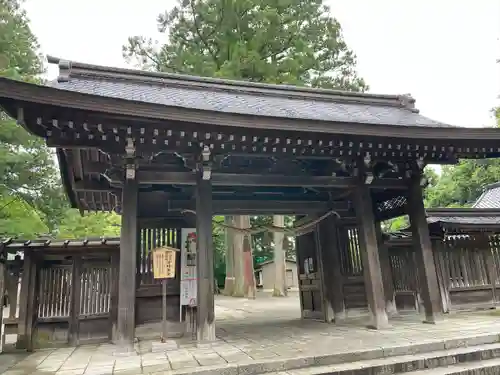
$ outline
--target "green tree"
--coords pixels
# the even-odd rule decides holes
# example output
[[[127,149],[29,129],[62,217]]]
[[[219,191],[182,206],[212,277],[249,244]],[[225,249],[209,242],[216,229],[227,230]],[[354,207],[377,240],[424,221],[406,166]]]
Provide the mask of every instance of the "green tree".
[[[67,210],[65,217],[62,223],[60,224],[57,236],[58,238],[65,239],[77,238],[77,239],[97,237],[120,237],[121,224],[121,220],[118,214],[101,212],[89,213],[83,216],[76,210]]]
[[[159,30],[166,35],[166,42],[158,48],[152,40],[141,36],[130,37],[128,43],[124,48],[125,57],[137,61],[142,68],[158,71],[193,74],[207,76],[249,80],[257,82],[284,83],[317,87],[328,87],[356,91],[367,90],[365,82],[355,73],[356,56],[348,47],[343,37],[340,23],[330,15],[329,8],[320,0],[277,0],[271,1],[249,0],[182,0],[173,9],[160,15],[157,20]]]
[[[33,239],[47,233],[48,229],[36,210],[22,199],[15,197],[8,196],[0,198],[0,236],[4,238],[13,237],[17,237],[25,239]]]
[[[63,197],[55,163],[53,152],[47,148],[43,140],[29,133],[10,118],[4,112],[0,110],[0,200],[8,202],[16,198],[16,203],[9,204],[9,210],[15,207],[22,207],[27,210],[26,202],[35,211],[32,215],[16,217],[0,211],[0,221],[20,220],[24,217],[37,218],[41,221],[46,231],[53,231],[57,225],[55,218],[61,216],[62,211],[67,209],[67,204],[62,202]],[[15,0],[0,0],[0,76],[29,81],[37,81],[39,76],[43,71],[43,66],[41,58],[38,52],[39,47],[36,38],[30,29],[26,13],[21,6],[23,1]],[[13,228],[12,223],[5,222],[0,224],[1,228]],[[25,235],[30,232],[21,231]]]
[[[428,207],[470,206],[480,196],[483,190],[486,185],[500,181],[500,159],[480,159],[478,160],[461,160],[457,165],[447,166],[443,166],[440,177],[435,184],[431,184],[426,192],[426,203]],[[492,112],[498,126],[500,127],[500,108],[496,108]]]
[[[0,0],[0,31],[0,74],[14,78],[31,80],[43,71],[43,65],[38,50],[39,46],[36,38],[31,31],[26,13],[22,8],[22,0]]]

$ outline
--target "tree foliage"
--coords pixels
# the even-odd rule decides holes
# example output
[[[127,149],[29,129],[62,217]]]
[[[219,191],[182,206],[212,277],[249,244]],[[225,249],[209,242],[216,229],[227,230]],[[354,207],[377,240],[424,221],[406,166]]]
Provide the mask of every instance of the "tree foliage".
[[[329,87],[357,91],[368,89],[365,83],[355,72],[356,56],[346,45],[339,22],[330,15],[328,7],[320,0],[275,0],[271,1],[249,0],[181,0],[174,8],[157,17],[158,29],[167,36],[164,45],[157,45],[150,39],[140,36],[130,37],[124,51],[125,56],[138,62],[144,69],[217,77],[243,79],[259,82],[282,83],[320,87]]]
[[[16,228],[20,227],[19,233],[34,235],[38,230],[45,231],[53,228],[48,210],[43,211],[47,206],[44,198],[46,193],[55,194],[54,190],[60,189],[55,166],[53,153],[45,145],[43,140],[29,133],[0,110],[0,200],[7,203],[0,207],[0,226],[6,235],[15,234]],[[26,14],[18,0],[0,0],[0,68],[0,76],[29,81],[36,80],[39,74],[43,72],[43,65],[38,50],[37,39],[31,31]],[[12,222],[21,218],[25,218],[29,221],[24,225]],[[20,218],[13,217],[13,212],[20,213]],[[28,213],[28,204],[33,212]]]
[[[14,78],[25,79],[32,79],[42,72],[43,66],[38,50],[39,46],[36,38],[29,26],[29,21],[24,10],[21,8],[22,0],[0,0],[0,34],[0,74]]]
[[[462,160],[456,165],[448,166],[444,166],[441,171],[441,175],[435,184],[430,185],[426,192],[426,203],[428,207],[470,206],[480,196],[486,185],[500,181],[500,159],[480,159],[478,160]],[[500,126],[500,108],[495,108],[492,113],[496,120],[498,128]]]
[[[58,238],[67,239],[75,238],[108,237],[120,237],[121,223],[120,215],[99,212],[95,213],[90,213],[82,217],[77,210],[68,210],[62,223],[59,225]]]
[[[116,215],[102,214],[81,217],[76,210],[69,209],[67,198],[63,191],[53,151],[45,145],[44,140],[31,134],[0,110],[0,237],[17,237],[31,239],[47,234],[64,238],[109,235],[116,235],[119,231]],[[20,0],[0,0],[0,76],[32,82],[40,81],[40,74],[44,72],[42,58],[39,53],[37,39],[30,29],[29,22]]]

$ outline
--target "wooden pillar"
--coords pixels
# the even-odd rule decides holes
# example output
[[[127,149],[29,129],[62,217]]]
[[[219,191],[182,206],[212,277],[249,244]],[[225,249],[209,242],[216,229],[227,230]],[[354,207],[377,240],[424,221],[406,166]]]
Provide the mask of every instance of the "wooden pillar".
[[[327,321],[333,321],[337,324],[344,319],[345,315],[343,291],[343,285],[341,271],[338,230],[335,216],[330,216],[318,224],[318,228],[320,236],[322,260],[322,268],[324,284],[324,292],[327,304],[326,309]]]
[[[118,307],[119,283],[119,252],[114,252],[111,256],[111,287],[110,310],[110,326],[109,328],[110,330],[108,334],[109,338],[112,342],[117,342],[117,329]]]
[[[384,243],[383,232],[382,233],[381,223],[377,222],[375,226],[377,234],[377,240],[379,248],[379,256],[383,279],[384,287],[385,305],[386,311],[389,317],[397,315],[398,313],[395,302],[394,286],[393,281],[392,272],[392,268],[390,260],[389,251],[388,245]]]
[[[197,338],[198,342],[208,342],[215,341],[215,322],[214,299],[214,259],[212,229],[212,189],[210,180],[203,180],[200,176],[197,181],[196,190],[196,209],[197,243]]]
[[[438,240],[433,241],[434,256],[441,300],[442,308],[442,313],[447,313],[450,311],[451,303],[449,291],[449,284],[450,278],[447,274],[446,266],[443,260],[443,256],[445,252],[443,244],[443,239],[439,238]],[[489,279],[494,280],[492,276],[495,269],[495,264],[490,248],[485,252],[486,258],[486,262],[489,274]],[[495,291],[494,284],[492,284],[493,305],[495,301]]]
[[[80,308],[81,286],[81,278],[83,266],[83,261],[81,256],[73,256],[72,273],[71,295],[70,308],[69,335],[69,344],[72,346],[77,346],[79,341],[79,322]]]
[[[16,255],[14,263],[12,267],[11,273],[8,272],[6,281],[7,283],[7,287],[9,299],[9,319],[15,319],[17,314],[18,299],[20,278],[20,270],[22,261],[19,255]]]
[[[224,295],[231,296],[233,295],[235,280],[234,254],[234,233],[232,233],[230,229],[226,229],[225,232],[226,259],[226,274],[224,288]],[[226,216],[224,219],[226,225],[233,226],[233,216]]]
[[[117,330],[117,343],[124,351],[133,350],[135,334],[135,305],[136,283],[136,270],[137,236],[138,192],[138,182],[134,179],[126,179],[123,185],[122,198],[122,213],[120,245],[119,278],[118,305]]]
[[[342,267],[341,254],[342,248],[346,246],[347,240],[346,242],[347,230],[343,227],[338,226],[334,229],[334,233],[336,236],[336,241],[334,244],[332,258],[333,262],[332,266],[333,288],[333,307],[335,319],[335,323],[339,323],[346,319],[344,287],[344,276],[342,273]]]
[[[329,253],[332,249],[329,243],[325,242],[320,230],[320,224],[317,224],[314,233],[316,258],[317,260],[317,271],[319,275],[321,300],[322,304],[321,309],[324,321],[329,323],[334,320],[333,306],[332,301],[333,301],[331,287],[331,273],[327,270],[332,261]]]
[[[296,262],[297,274],[297,280],[299,292],[299,299],[301,315],[301,319],[305,319],[306,317],[304,309],[303,293],[302,288],[302,282],[301,277],[305,270],[303,270],[304,262],[304,257],[302,249],[304,245],[305,240],[304,236],[296,236],[295,239]],[[297,221],[301,219],[301,216],[296,216],[295,219]]]
[[[34,255],[31,250],[24,250],[24,264],[21,284],[19,316],[18,323],[18,335],[16,345],[17,349],[24,349],[31,351],[33,347],[32,339],[33,329],[33,325],[35,317],[36,282],[37,272],[37,267]]]
[[[363,268],[365,287],[369,309],[371,316],[370,328],[381,329],[388,327],[388,318],[385,307],[385,301],[383,280],[380,263],[375,219],[370,191],[368,186],[361,185],[353,190],[353,197],[358,224],[360,248],[362,257]]]
[[[440,317],[441,313],[439,289],[435,264],[433,254],[432,244],[430,238],[429,232],[423,200],[423,194],[419,176],[412,179],[409,191],[409,214],[411,225],[417,264],[417,268],[419,277],[419,281],[426,317],[425,323],[435,323]]]

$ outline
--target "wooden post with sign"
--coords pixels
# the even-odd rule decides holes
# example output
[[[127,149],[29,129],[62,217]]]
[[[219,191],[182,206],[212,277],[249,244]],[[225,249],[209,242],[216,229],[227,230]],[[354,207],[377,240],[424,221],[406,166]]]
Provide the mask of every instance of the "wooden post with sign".
[[[164,342],[167,340],[167,285],[166,283],[167,279],[175,278],[176,262],[176,253],[178,249],[167,247],[161,247],[153,250],[153,274],[155,279],[162,279],[162,334],[161,341]]]

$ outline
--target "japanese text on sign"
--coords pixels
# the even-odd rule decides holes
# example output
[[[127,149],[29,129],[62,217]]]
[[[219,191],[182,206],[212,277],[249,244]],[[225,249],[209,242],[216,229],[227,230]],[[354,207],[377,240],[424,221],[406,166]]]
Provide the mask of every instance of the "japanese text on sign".
[[[164,247],[153,250],[153,270],[154,278],[157,279],[175,278],[176,260],[176,249],[165,247]]]

